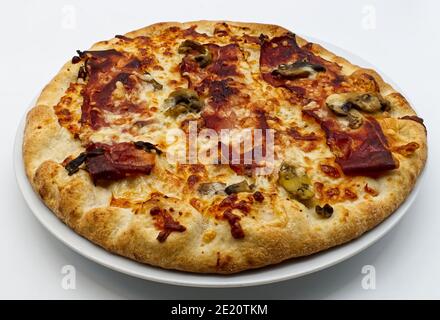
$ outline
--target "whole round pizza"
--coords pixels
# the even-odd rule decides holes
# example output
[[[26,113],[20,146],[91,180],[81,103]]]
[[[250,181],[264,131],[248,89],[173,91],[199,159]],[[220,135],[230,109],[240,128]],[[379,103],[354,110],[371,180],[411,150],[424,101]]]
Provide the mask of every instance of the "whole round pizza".
[[[171,269],[205,273],[232,273],[277,263],[288,259],[312,254],[357,238],[392,214],[410,193],[425,164],[427,153],[426,128],[404,97],[383,80],[375,71],[354,65],[317,44],[309,42],[277,25],[215,21],[198,21],[185,23],[160,23],[97,43],[88,50],[79,50],[44,89],[27,117],[23,148],[25,169],[32,186],[49,208],[74,231],[109,251],[140,262]]]

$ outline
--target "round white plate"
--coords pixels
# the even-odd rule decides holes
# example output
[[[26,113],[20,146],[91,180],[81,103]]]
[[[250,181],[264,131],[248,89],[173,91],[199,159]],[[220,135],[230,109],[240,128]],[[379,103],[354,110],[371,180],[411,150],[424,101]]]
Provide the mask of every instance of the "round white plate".
[[[22,143],[25,120],[23,118],[16,135],[14,150],[14,165],[18,184],[29,207],[39,221],[58,239],[78,253],[106,267],[129,275],[148,280],[177,285],[201,287],[239,287],[266,284],[281,281],[298,277],[318,271],[336,264],[355,255],[374,243],[392,229],[408,210],[416,197],[419,190],[421,177],[419,177],[417,184],[405,202],[387,219],[379,225],[359,238],[343,245],[307,257],[290,260],[277,265],[231,275],[205,275],[168,270],[141,264],[123,257],[110,253],[77,234],[58,219],[44,204],[33,190],[25,174],[22,156]],[[314,42],[323,44],[326,48],[339,55],[348,59],[355,64],[374,69],[368,62],[346,51],[325,42],[307,38]],[[391,80],[384,77],[387,82],[391,84],[398,90],[398,88]]]

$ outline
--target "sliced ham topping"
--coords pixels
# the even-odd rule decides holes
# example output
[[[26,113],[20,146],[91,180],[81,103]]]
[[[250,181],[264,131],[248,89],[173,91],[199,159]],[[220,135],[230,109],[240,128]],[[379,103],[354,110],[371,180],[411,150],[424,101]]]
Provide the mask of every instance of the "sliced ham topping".
[[[220,132],[220,130],[225,129],[230,129],[234,128],[235,124],[236,117],[235,113],[231,112],[229,115],[218,113],[220,112],[211,112],[205,111],[202,113],[202,117],[204,121],[204,127],[215,130],[215,131]]]
[[[304,104],[314,101],[320,108],[304,110],[304,114],[309,115],[320,124],[326,135],[327,143],[336,157],[336,161],[341,167],[343,172],[348,175],[373,175],[383,171],[395,169],[397,165],[389,149],[387,140],[378,122],[372,117],[367,117],[361,127],[356,130],[347,130],[342,128],[334,117],[328,114],[324,102],[329,93],[347,90],[340,85],[346,80],[341,74],[341,67],[318,56],[313,53],[313,44],[307,44],[301,48],[298,44],[294,34],[288,34],[272,39],[263,38],[260,57],[260,69],[264,80],[273,86],[286,88],[293,93],[291,99]],[[295,131],[288,132],[296,139],[313,140],[312,136],[305,138]],[[294,68],[304,68],[299,71]]]
[[[264,80],[268,83],[275,87],[284,87],[294,94],[294,99],[298,100],[306,98],[316,100],[325,99],[327,90],[338,88],[343,80],[343,78],[340,74],[341,67],[335,63],[330,62],[314,54],[310,49],[313,44],[308,44],[302,47],[298,45],[294,34],[287,34],[282,36],[276,37],[270,40],[264,38],[261,45],[260,62],[260,69]],[[305,63],[313,66],[317,71],[311,73],[317,73],[313,76],[307,76],[307,74],[302,74],[297,78],[285,77],[278,71],[281,65],[292,65],[300,66]]]
[[[244,152],[241,147],[234,149],[234,146],[230,144],[227,145],[221,142],[219,146],[219,150],[220,158],[222,163],[227,163],[232,170],[238,175],[245,175],[250,177],[254,175],[256,169],[262,167],[255,161],[256,153],[258,151],[263,158],[265,155],[265,145],[256,146],[253,148]],[[264,145],[266,140],[262,139]],[[259,150],[255,150],[258,148]]]
[[[133,143],[125,142],[111,145],[99,143],[95,143],[88,146],[86,152],[92,152],[95,150],[102,150],[98,155],[91,157],[87,157],[86,164],[87,170],[94,181],[107,180],[117,180],[131,176],[146,174],[149,174],[153,168],[155,163],[155,154],[146,151],[142,149],[138,149]]]
[[[123,101],[116,106],[112,98],[112,94],[116,87],[118,82],[122,83],[126,91],[133,90],[138,80],[132,73],[141,69],[141,62],[125,53],[112,49],[100,51],[87,51],[81,54],[85,62],[86,70],[88,78],[83,97],[81,124],[88,124],[91,128],[95,130],[107,125],[103,112],[105,110],[115,113],[132,112],[139,112],[139,106],[134,104],[129,101]]]
[[[231,105],[237,98],[240,93],[238,88],[234,87],[234,81],[230,78],[219,80],[206,79],[196,88],[200,95],[208,95],[208,106],[203,110],[202,115],[205,127],[215,130],[219,132],[222,129],[231,129],[235,127],[236,121],[236,115]]]
[[[180,65],[180,73],[188,80],[189,88],[195,90],[201,97],[207,97],[206,105],[203,110],[201,115],[204,121],[204,127],[219,131],[222,129],[230,129],[236,126],[237,116],[232,108],[243,105],[248,101],[249,97],[242,92],[244,86],[240,80],[243,76],[238,70],[238,64],[243,55],[237,44],[231,44],[224,46],[209,43],[204,45],[212,56],[212,60],[207,66],[201,67],[198,62],[194,59],[194,53],[188,52],[184,57]]]
[[[319,140],[319,136],[318,136],[313,132],[309,134],[301,134],[297,129],[293,128],[289,128],[287,131],[287,134],[294,138],[295,140],[306,141],[314,141]]]
[[[180,72],[189,80],[191,88],[195,88],[205,79],[211,77],[215,77],[218,79],[224,79],[228,77],[240,76],[237,67],[241,53],[239,46],[236,44],[230,44],[225,46],[221,46],[214,44],[205,44],[206,47],[212,55],[212,62],[205,67],[200,67],[198,63],[190,52],[184,57],[180,66]]]
[[[330,117],[326,118],[322,118],[313,110],[303,110],[304,113],[312,117],[319,122],[326,135],[328,145],[336,157],[336,161],[341,167],[345,175],[373,175],[388,170],[392,170],[398,167],[388,146],[387,140],[378,122],[373,117],[367,117],[360,128],[356,130],[343,130],[335,119]]]
[[[347,175],[365,174],[366,175],[377,173],[383,171],[396,169],[397,165],[388,147],[387,141],[378,122],[373,118],[369,118],[357,134],[343,134],[339,132],[333,132],[330,136],[328,142],[341,150],[347,150],[343,156],[336,159],[336,161]]]
[[[282,36],[276,37],[268,41],[263,41],[261,46],[260,65],[263,68],[277,68],[280,64],[284,64],[302,59],[306,56],[306,52],[299,47],[296,41],[296,38],[294,34],[287,34]]]

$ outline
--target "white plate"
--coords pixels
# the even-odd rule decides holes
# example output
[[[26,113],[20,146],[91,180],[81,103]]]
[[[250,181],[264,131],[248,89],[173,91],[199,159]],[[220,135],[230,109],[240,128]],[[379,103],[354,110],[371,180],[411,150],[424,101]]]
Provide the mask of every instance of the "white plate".
[[[78,253],[106,267],[129,275],[148,280],[176,285],[202,287],[239,287],[266,284],[294,278],[315,272],[331,266],[343,261],[362,251],[377,241],[393,228],[408,210],[415,198],[420,188],[421,175],[414,189],[404,203],[387,219],[379,225],[359,238],[343,245],[303,258],[293,259],[277,265],[231,275],[206,275],[167,270],[138,263],[123,257],[112,254],[77,234],[58,219],[44,204],[33,190],[25,174],[22,156],[22,145],[24,125],[24,117],[16,134],[14,150],[14,165],[18,184],[29,207],[39,221],[58,239]],[[323,44],[326,48],[337,54],[348,59],[355,64],[374,69],[368,62],[346,51],[324,42],[311,39],[310,41]],[[387,82],[393,85],[396,90],[400,91],[391,80],[384,77]]]

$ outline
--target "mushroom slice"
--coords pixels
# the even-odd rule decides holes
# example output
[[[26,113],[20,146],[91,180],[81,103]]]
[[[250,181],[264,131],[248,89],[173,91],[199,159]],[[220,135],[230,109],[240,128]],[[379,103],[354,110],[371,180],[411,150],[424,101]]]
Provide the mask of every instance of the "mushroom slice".
[[[250,186],[246,180],[244,180],[240,182],[235,184],[229,185],[225,190],[226,194],[231,195],[229,194],[244,192],[252,192],[252,189],[255,187],[252,183]]]
[[[302,60],[289,64],[280,64],[276,69],[272,71],[272,74],[283,77],[288,79],[305,78],[312,77],[316,76],[316,73],[320,72],[324,72],[327,70],[322,65],[316,64],[312,64],[306,61]]]
[[[350,110],[354,108],[364,112],[373,113],[380,111],[384,111],[389,110],[389,103],[378,93],[362,93],[352,92],[350,93],[341,93],[333,94],[327,97],[326,101],[326,105],[334,112],[339,115],[347,116]]]
[[[293,198],[299,201],[306,201],[311,199],[314,195],[311,184],[310,178],[305,174],[298,174],[297,170],[292,166],[286,163],[283,163],[280,168],[278,182],[289,194]]]
[[[195,56],[194,59],[199,65],[202,68],[204,68],[209,65],[212,61],[212,56],[208,49],[206,52]]]
[[[334,210],[333,207],[328,204],[326,204],[322,207],[316,204],[315,211],[320,217],[325,218],[330,218],[333,214]]]
[[[179,89],[172,92],[169,96],[165,101],[165,104],[170,106],[164,113],[168,116],[176,117],[181,114],[191,112],[197,113],[201,110],[204,104],[195,91],[190,89]]]
[[[353,107],[353,105],[349,100],[349,99],[352,94],[352,93],[344,93],[340,94],[332,94],[326,98],[326,106],[336,114],[342,116],[347,116],[349,112]]]
[[[83,152],[77,157],[70,161],[66,164],[65,168],[68,172],[69,177],[70,176],[79,171],[79,167],[89,158],[104,154],[104,150],[101,148],[96,148],[96,149],[88,151]]]
[[[201,68],[203,68],[210,64],[212,61],[212,56],[208,48],[204,45],[192,40],[186,40],[181,43],[181,44],[178,49],[178,53],[185,54],[194,51],[198,53],[194,56],[194,60],[198,63]]]
[[[206,50],[205,46],[196,41],[190,40],[186,40],[182,42],[179,47],[178,50],[179,53],[184,54],[189,52],[193,50],[198,51],[196,52],[202,53]]]
[[[159,90],[163,89],[163,85],[161,84],[151,76],[151,74],[147,72],[143,73],[145,74],[137,74],[137,75],[141,80],[146,82],[152,85],[154,89],[155,90]]]
[[[202,195],[210,195],[208,196],[220,194],[225,194],[225,192],[224,190],[226,185],[225,183],[217,182],[212,182],[208,183],[204,183],[200,184],[198,188],[198,192]]]
[[[361,127],[363,123],[363,118],[362,114],[358,111],[354,109],[353,109],[349,111],[347,115],[348,125],[351,129],[357,129]]]
[[[379,93],[363,93],[365,94],[360,94],[353,98],[352,102],[359,110],[364,111],[370,113],[389,110],[389,105],[388,101],[383,98]]]
[[[148,152],[152,152],[154,150],[156,154],[161,155],[163,152],[155,145],[149,142],[139,141],[135,141],[134,144],[136,148],[141,149]]]

